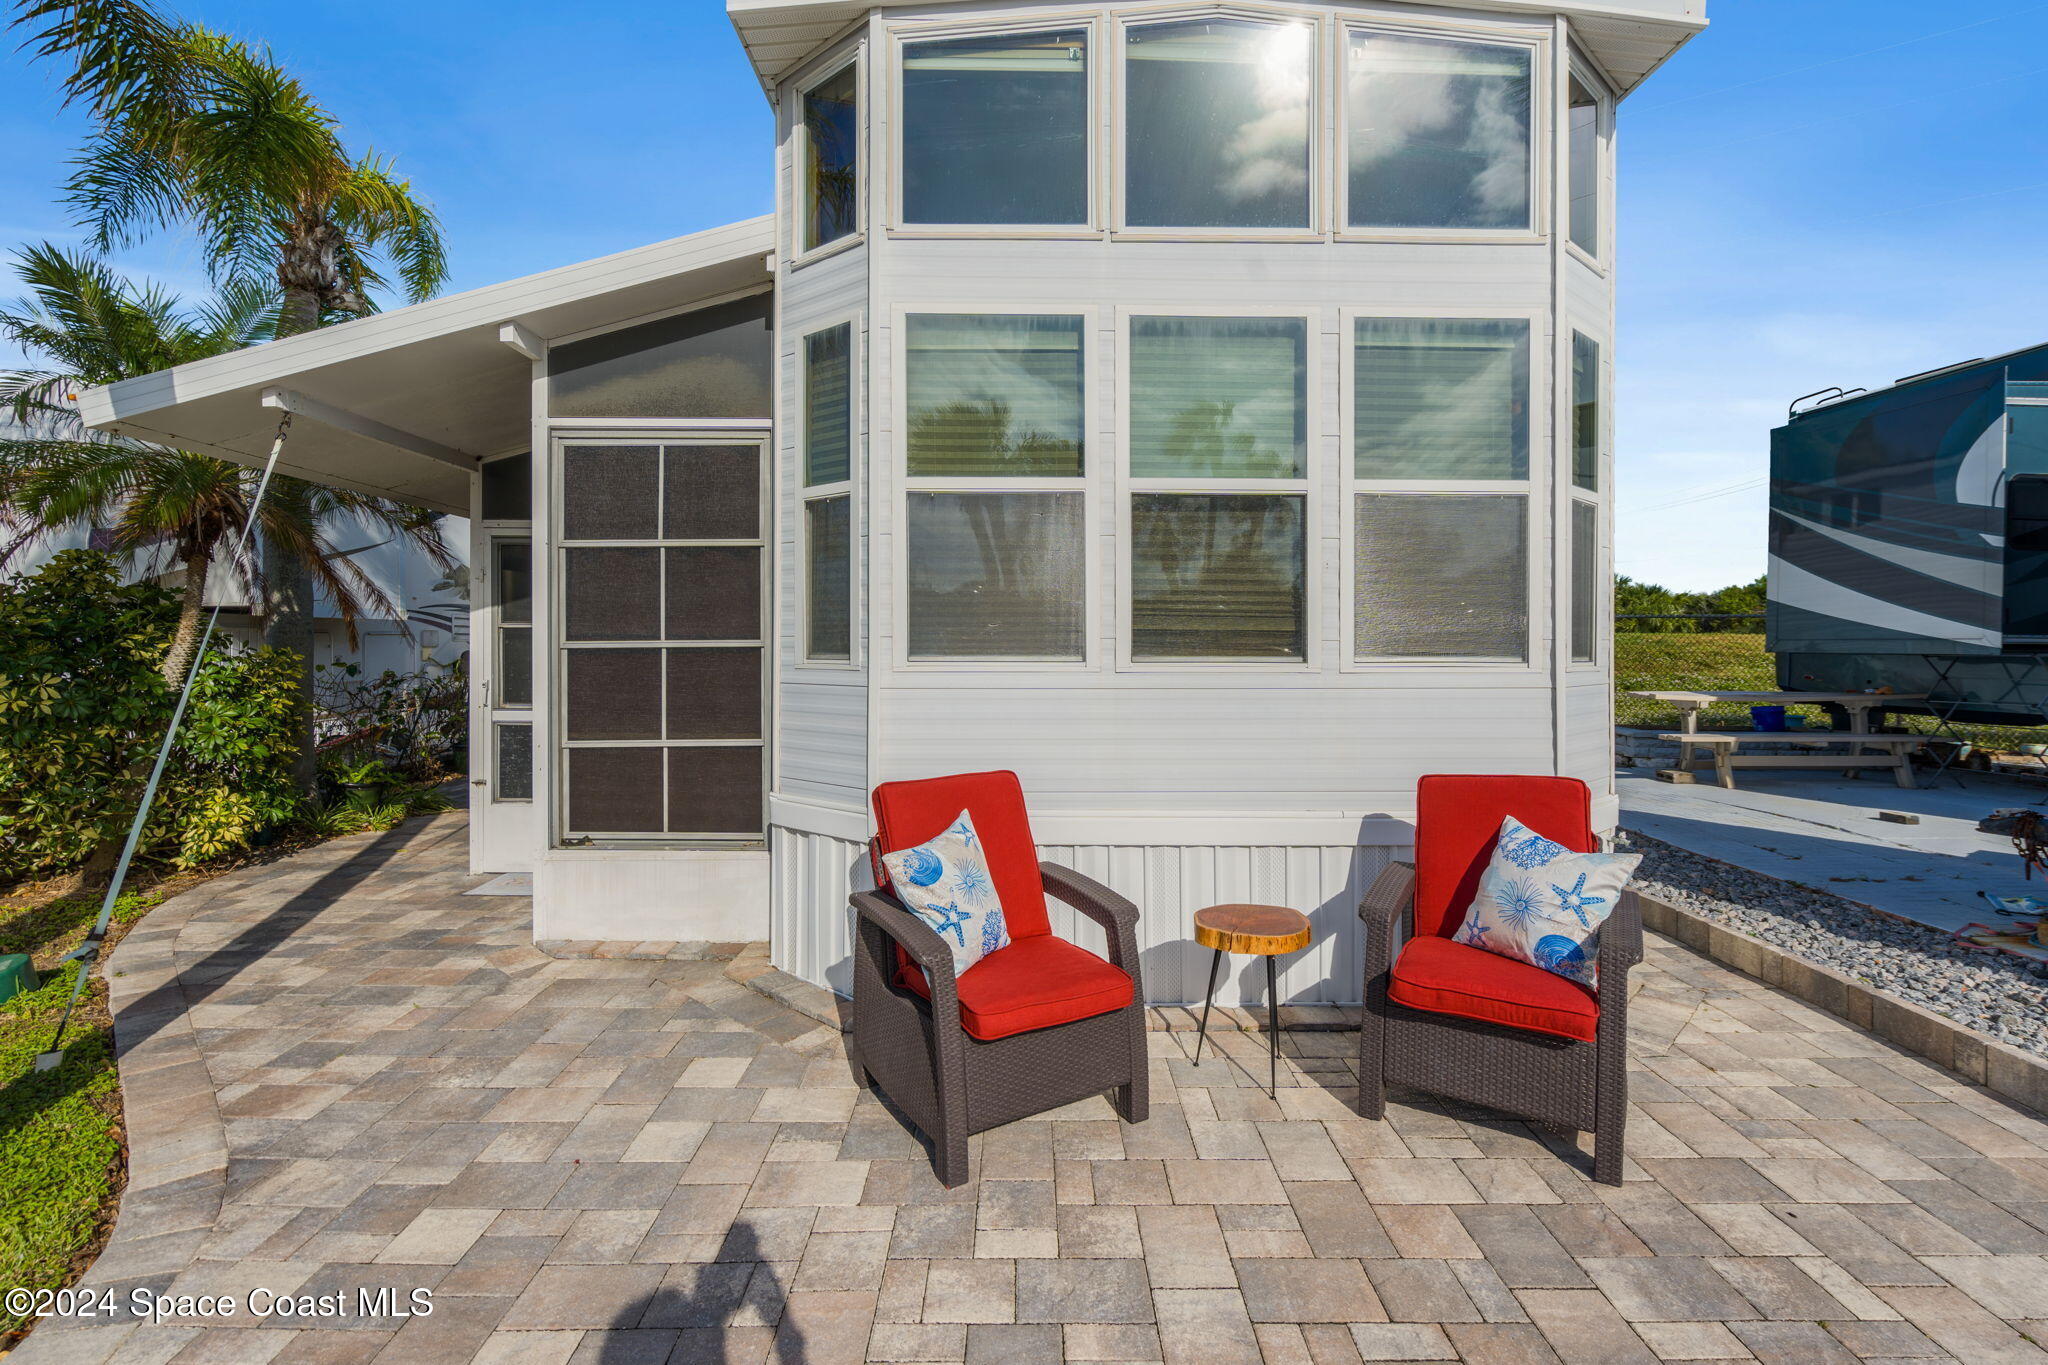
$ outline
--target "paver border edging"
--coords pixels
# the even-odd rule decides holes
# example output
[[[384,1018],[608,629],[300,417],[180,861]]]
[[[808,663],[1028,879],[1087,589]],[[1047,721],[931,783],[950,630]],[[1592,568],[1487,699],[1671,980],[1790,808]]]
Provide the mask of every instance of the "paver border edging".
[[[2007,1098],[2042,1112],[2048,1112],[2048,1062],[1894,995],[1798,957],[1776,945],[1639,893],[1645,927],[1660,932],[1734,969],[1885,1038]]]

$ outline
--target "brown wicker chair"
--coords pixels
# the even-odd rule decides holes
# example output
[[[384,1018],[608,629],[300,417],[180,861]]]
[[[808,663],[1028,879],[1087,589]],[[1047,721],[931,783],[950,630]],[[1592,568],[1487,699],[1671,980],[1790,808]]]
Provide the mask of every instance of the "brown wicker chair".
[[[1108,1090],[1122,1119],[1140,1123],[1149,1116],[1145,1007],[1135,931],[1139,911],[1127,899],[1073,870],[1038,861],[1016,776],[1005,771],[885,785],[873,797],[880,832],[870,845],[879,891],[854,893],[853,1034],[862,1071],[932,1142],[936,1172],[943,1185],[956,1186],[970,1178],[968,1136]],[[964,811],[972,814],[1014,941],[956,977],[951,950],[943,939],[888,892],[880,854],[926,842]],[[1052,934],[1043,902],[1048,893],[1103,926],[1108,940],[1108,963]],[[1116,978],[1127,978],[1128,993],[1116,992]]]
[[[1589,793],[1583,783],[1556,777],[1425,777],[1419,785],[1415,865],[1397,863],[1379,875],[1359,906],[1365,928],[1364,1011],[1359,1044],[1359,1112],[1367,1118],[1383,1118],[1386,1084],[1404,1085],[1514,1114],[1554,1130],[1591,1130],[1595,1136],[1594,1178],[1609,1185],[1622,1183],[1627,1102],[1626,1059],[1628,972],[1642,957],[1640,906],[1627,891],[1600,931],[1597,995],[1533,966],[1448,942],[1477,891],[1503,817],[1512,814],[1530,828],[1577,851],[1593,851]],[[1411,916],[1412,938],[1397,943],[1399,920]],[[1518,1018],[1518,1027],[1488,1016]]]

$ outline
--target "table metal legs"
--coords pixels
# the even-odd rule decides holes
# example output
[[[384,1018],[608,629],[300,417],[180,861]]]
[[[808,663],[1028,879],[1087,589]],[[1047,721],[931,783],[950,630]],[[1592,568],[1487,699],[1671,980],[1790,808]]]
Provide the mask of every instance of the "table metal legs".
[[[1222,948],[1217,948],[1213,953],[1204,1006],[1198,1037],[1198,1045],[1194,1060],[1198,1066],[1200,1060],[1203,1046],[1219,968],[1224,954]]]
[[[1276,958],[1269,954],[1266,959],[1269,1012],[1270,1055],[1269,1070],[1269,1095],[1277,1101],[1277,1063],[1279,1043],[1278,1003],[1276,977]]]
[[[1269,1094],[1277,1100],[1277,1066],[1279,1047],[1279,1026],[1276,957],[1268,954],[1265,958],[1269,1012]],[[1194,1062],[1200,1064],[1219,969],[1224,954],[1222,949],[1216,949],[1213,953]]]

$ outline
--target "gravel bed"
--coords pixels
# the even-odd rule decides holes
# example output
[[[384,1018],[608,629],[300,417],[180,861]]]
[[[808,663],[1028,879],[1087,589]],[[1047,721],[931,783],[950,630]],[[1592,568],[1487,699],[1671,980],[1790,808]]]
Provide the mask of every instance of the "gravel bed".
[[[2048,1059],[2048,969],[2020,956],[1960,947],[1941,931],[1878,913],[1840,897],[1695,854],[1634,831],[1621,831],[1616,845],[1646,855],[1634,884],[1651,897],[1778,946],[1804,960],[1898,996],[2015,1047]]]

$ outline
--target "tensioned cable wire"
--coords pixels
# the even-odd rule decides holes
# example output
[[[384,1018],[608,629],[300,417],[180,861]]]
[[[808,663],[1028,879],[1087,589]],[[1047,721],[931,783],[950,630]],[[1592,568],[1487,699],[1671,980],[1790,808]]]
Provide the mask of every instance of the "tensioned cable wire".
[[[49,1049],[36,1058],[37,1070],[50,1070],[62,1061],[62,1041],[108,930],[115,905],[122,890],[197,678],[206,658],[223,604],[215,603],[181,685],[178,698],[98,915],[84,941],[62,960],[79,962],[79,968]],[[291,412],[282,414],[233,555],[237,560],[245,553],[256,528],[259,513],[290,428]]]

